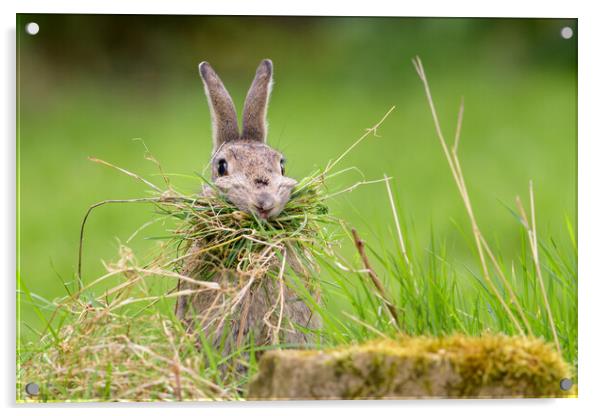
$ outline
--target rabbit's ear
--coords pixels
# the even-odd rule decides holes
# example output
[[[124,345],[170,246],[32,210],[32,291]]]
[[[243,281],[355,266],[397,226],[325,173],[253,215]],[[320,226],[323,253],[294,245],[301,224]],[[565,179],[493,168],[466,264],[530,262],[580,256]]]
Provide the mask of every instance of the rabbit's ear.
[[[267,135],[267,122],[266,118],[268,102],[272,84],[272,75],[273,69],[271,60],[266,59],[262,61],[257,69],[255,77],[247,95],[245,102],[243,114],[243,130],[241,138],[245,140],[251,140],[265,142]]]
[[[199,71],[204,85],[205,93],[207,97],[211,115],[213,135],[213,150],[214,152],[224,143],[230,141],[240,139],[236,111],[232,100],[228,92],[219,77],[210,65],[206,62],[202,62],[199,66]]]

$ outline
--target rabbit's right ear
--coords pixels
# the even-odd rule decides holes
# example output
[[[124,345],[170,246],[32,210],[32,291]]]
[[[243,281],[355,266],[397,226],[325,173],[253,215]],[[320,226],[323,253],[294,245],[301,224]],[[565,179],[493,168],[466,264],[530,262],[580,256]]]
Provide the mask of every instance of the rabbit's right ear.
[[[213,152],[215,152],[223,143],[239,139],[240,136],[238,127],[236,111],[232,100],[221,80],[211,66],[206,62],[202,62],[199,66],[199,72],[203,81],[205,92],[207,97],[211,115],[213,136]]]

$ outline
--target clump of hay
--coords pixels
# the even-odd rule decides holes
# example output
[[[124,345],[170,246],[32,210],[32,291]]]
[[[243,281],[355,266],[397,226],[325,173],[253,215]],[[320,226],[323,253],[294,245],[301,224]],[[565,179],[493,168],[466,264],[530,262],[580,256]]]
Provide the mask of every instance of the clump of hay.
[[[163,196],[156,205],[162,213],[179,220],[179,225],[172,233],[172,242],[177,248],[177,254],[171,262],[180,270],[183,263],[197,263],[195,275],[209,278],[218,270],[234,270],[243,274],[254,273],[260,276],[265,270],[268,260],[288,249],[297,253],[299,257],[312,258],[315,250],[321,250],[328,246],[329,237],[324,228],[325,224],[337,221],[328,215],[328,209],[324,203],[324,185],[319,176],[315,175],[306,179],[293,193],[290,200],[281,214],[276,218],[266,221],[246,212],[241,211],[219,194],[190,198]],[[194,244],[197,250],[190,250]]]
[[[136,317],[115,313],[105,308],[86,307],[82,305],[84,312],[73,322],[63,326],[59,334],[61,339],[56,340],[49,334],[42,339],[21,366],[17,384],[18,400],[51,402],[58,401],[119,401],[232,400],[238,397],[236,390],[210,380],[210,375],[198,370],[206,365],[204,357],[200,354],[192,352],[193,338],[181,327],[160,314],[142,314]],[[40,387],[39,396],[27,396],[24,389],[26,383],[36,383]]]

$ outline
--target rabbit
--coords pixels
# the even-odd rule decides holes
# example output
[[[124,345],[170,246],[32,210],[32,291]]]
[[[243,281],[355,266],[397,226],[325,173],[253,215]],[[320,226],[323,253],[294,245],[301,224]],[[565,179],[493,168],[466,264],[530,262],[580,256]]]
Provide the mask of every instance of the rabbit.
[[[271,60],[265,59],[259,65],[245,100],[242,121],[242,132],[239,131],[236,112],[232,99],[217,74],[207,62],[203,62],[198,66],[211,113],[213,146],[211,161],[212,181],[215,186],[228,200],[242,211],[254,214],[264,220],[275,217],[283,210],[297,181],[285,175],[284,156],[267,144],[267,108],[272,85],[273,66]],[[319,319],[288,285],[281,286],[278,280],[271,278],[258,278],[248,289],[226,318],[212,316],[212,312],[223,302],[220,291],[207,291],[188,296],[180,296],[176,304],[176,315],[191,328],[201,329],[204,337],[226,357],[250,337],[257,346],[280,342],[299,346],[312,342],[311,331],[298,331],[295,325],[317,330],[320,324]],[[236,270],[217,270],[212,280],[219,283],[222,288],[239,287],[242,278]],[[284,294],[282,328],[277,339],[273,339],[273,326],[266,323],[268,316],[278,317],[279,311],[273,312],[283,288]],[[194,261],[189,261],[182,269],[183,275],[194,278],[196,265]],[[294,269],[300,263],[287,254],[287,259]],[[193,242],[189,250],[199,250],[201,242]],[[223,336],[225,327],[229,327],[226,340]],[[180,289],[186,288],[189,283],[182,282]],[[206,188],[203,192],[213,192]]]

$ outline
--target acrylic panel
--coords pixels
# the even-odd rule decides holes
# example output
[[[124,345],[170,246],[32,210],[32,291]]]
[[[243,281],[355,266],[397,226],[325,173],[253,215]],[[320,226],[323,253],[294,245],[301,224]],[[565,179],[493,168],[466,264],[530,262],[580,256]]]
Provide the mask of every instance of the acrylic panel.
[[[393,399],[577,397],[577,159],[577,19],[115,15],[18,14],[17,19],[17,151],[18,164],[17,395],[18,402]]]

